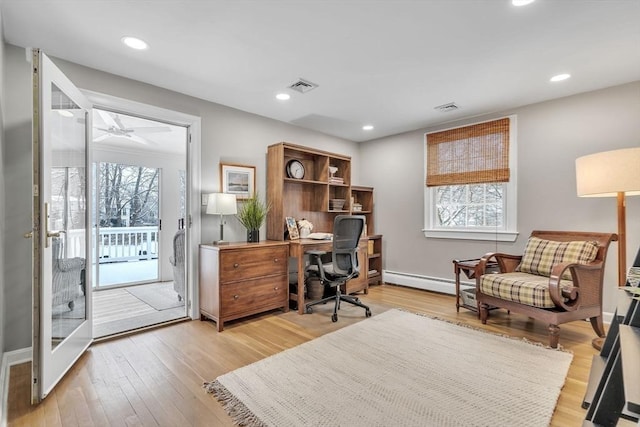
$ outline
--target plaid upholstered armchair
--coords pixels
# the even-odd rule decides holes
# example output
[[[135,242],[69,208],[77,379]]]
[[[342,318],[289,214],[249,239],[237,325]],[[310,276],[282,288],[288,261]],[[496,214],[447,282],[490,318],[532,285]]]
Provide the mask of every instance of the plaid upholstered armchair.
[[[481,260],[476,269],[476,295],[479,305],[481,322],[486,325],[490,307],[499,307],[540,320],[548,324],[550,347],[556,348],[559,340],[559,324],[576,320],[589,319],[593,329],[600,338],[605,336],[602,318],[603,275],[607,251],[610,243],[617,240],[617,234],[607,233],[573,232],[561,231],[533,231],[528,241],[523,255],[512,255],[497,253],[486,254]],[[490,261],[497,261],[500,270],[498,274],[485,274],[486,263]]]
[[[75,303],[75,299],[81,295],[85,288],[85,270],[86,260],[80,257],[68,258],[64,257],[63,239],[55,236],[52,240],[52,306],[67,304],[70,310],[73,310]]]

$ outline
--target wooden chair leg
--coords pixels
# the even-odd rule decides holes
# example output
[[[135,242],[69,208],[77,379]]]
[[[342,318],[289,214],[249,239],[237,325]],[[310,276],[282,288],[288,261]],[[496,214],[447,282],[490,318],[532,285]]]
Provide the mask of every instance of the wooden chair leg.
[[[594,331],[598,336],[592,340],[592,346],[598,351],[602,350],[602,348],[606,335],[603,324],[602,316],[596,316],[598,317],[593,317],[589,319],[591,323],[592,327]]]
[[[557,348],[559,340],[559,336],[560,328],[558,325],[550,324],[548,330],[549,328],[549,346],[552,348]]]
[[[598,316],[596,317],[591,317],[590,320],[593,329],[597,336],[603,339],[606,335],[603,324],[602,316]]]
[[[486,324],[487,322],[488,315],[489,309],[489,305],[485,303],[481,303],[479,306],[479,311],[480,319],[482,324]]]

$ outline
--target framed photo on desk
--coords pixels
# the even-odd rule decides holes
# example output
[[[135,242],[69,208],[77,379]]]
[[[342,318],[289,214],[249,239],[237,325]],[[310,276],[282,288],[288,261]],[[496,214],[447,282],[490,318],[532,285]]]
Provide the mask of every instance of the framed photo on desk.
[[[296,221],[295,218],[291,217],[286,217],[285,220],[286,225],[290,240],[298,240],[299,238],[299,234]]]

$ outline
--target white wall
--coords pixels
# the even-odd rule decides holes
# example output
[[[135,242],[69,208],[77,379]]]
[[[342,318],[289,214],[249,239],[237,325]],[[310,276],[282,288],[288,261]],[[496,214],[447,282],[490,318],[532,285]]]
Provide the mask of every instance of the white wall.
[[[620,148],[640,146],[640,81],[624,85],[532,105],[442,126],[447,128],[513,114],[517,115],[518,137],[518,227],[520,234],[515,243],[480,242],[461,240],[428,239],[423,236],[424,148],[424,133],[440,129],[433,127],[360,144],[360,164],[376,166],[362,170],[362,180],[375,187],[376,213],[376,231],[384,236],[384,269],[393,271],[453,280],[452,260],[478,257],[487,252],[496,250],[509,253],[521,252],[531,231],[535,229],[575,230],[617,232],[616,200],[607,198],[578,198],[576,194],[575,159],[583,155]],[[631,265],[640,245],[640,197],[628,197],[627,202],[627,266]],[[615,306],[613,294],[617,283],[617,243],[609,248],[605,282],[605,311],[613,312]]]
[[[5,192],[4,143],[4,127],[5,93],[4,89],[5,85],[4,58],[4,40],[2,24],[2,17],[0,13],[0,308],[4,307],[4,290],[5,286],[4,269],[4,251],[5,229]],[[3,331],[4,317],[5,309],[0,314],[0,360],[4,349],[4,336]]]
[[[22,237],[31,229],[31,195],[31,100],[29,96],[31,85],[29,65],[25,60],[24,50],[12,50],[5,44],[5,65],[4,87],[5,106],[12,106],[4,110],[4,167],[5,189],[4,217],[5,223],[3,244],[4,248],[4,302],[3,309],[4,321],[3,330],[4,352],[31,347],[31,241]]]
[[[58,67],[80,88],[196,116],[201,118],[201,180],[203,193],[219,191],[219,162],[224,161],[256,166],[257,187],[261,195],[266,195],[266,151],[268,145],[285,141],[354,156],[358,154],[358,145],[352,142],[325,135],[153,86],[52,58]],[[31,106],[30,67],[25,60],[24,49],[6,44],[7,89],[6,98],[11,110],[6,112],[6,153],[7,199],[5,251],[5,280],[11,284],[5,296],[7,303],[3,307],[7,320],[5,324],[5,350],[12,350],[29,347],[31,343],[31,287],[30,242],[22,237],[22,233],[30,229],[31,203],[30,199],[31,167]],[[202,214],[201,242],[210,242],[218,237],[218,224],[214,216]],[[225,240],[242,240],[246,238],[245,229],[231,217],[225,229]],[[357,179],[360,164],[356,156],[352,165],[352,174]]]

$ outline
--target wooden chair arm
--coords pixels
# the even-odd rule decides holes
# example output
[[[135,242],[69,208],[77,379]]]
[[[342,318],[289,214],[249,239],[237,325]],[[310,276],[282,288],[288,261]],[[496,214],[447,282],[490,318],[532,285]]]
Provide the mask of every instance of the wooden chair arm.
[[[485,273],[487,263],[494,259],[498,264],[500,273],[513,272],[520,262],[522,257],[521,255],[516,255],[500,253],[486,253],[480,260],[475,270],[476,277],[478,277]]]
[[[600,261],[587,264],[569,263],[561,263],[553,266],[549,281],[549,290],[551,298],[555,305],[567,311],[574,311],[580,308],[582,302],[581,297],[581,291],[587,290],[588,287],[597,287],[601,282],[599,279],[603,265]],[[568,269],[572,277],[573,287],[564,289],[560,285],[561,277]]]

